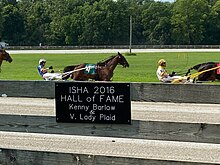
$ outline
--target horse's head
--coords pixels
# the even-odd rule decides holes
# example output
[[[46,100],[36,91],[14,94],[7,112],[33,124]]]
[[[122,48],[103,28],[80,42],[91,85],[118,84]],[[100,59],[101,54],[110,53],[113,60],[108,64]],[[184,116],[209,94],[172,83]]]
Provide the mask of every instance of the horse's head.
[[[124,67],[129,67],[129,64],[124,56],[118,52],[118,55],[117,55],[119,59],[119,64],[120,64]]]
[[[0,52],[0,58],[1,60],[5,60],[9,62],[10,63],[14,60],[10,57],[9,53],[8,53],[3,49],[1,49]]]

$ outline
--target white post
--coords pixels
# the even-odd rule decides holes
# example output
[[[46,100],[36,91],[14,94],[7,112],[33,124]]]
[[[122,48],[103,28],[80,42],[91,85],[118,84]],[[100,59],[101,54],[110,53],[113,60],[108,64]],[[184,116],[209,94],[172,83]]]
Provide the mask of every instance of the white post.
[[[131,54],[132,41],[132,16],[130,16],[130,45],[129,46],[130,52]]]

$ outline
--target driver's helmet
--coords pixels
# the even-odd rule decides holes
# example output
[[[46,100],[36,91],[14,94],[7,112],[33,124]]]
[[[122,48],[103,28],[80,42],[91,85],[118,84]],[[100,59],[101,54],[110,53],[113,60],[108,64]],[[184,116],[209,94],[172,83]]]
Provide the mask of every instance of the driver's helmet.
[[[158,65],[161,66],[163,66],[161,65],[167,62],[163,59],[161,59],[158,61]]]
[[[46,60],[44,59],[40,59],[39,62],[40,65],[42,62],[46,63]]]

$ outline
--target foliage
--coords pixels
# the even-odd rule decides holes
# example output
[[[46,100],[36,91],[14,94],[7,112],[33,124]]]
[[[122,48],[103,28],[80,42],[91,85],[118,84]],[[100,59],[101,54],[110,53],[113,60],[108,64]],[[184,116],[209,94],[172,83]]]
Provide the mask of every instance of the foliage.
[[[220,0],[177,0],[173,3],[165,2],[157,2],[153,0],[63,0],[13,0],[0,0],[0,40],[4,40],[8,41],[10,45],[39,45],[40,42],[43,45],[120,45],[129,45],[130,16],[132,16],[132,32],[133,44],[160,44],[220,44]]]
[[[202,42],[204,38],[205,28],[204,29],[205,22],[208,16],[209,10],[208,4],[207,0],[179,0],[174,4],[173,11],[173,15],[171,21],[173,28],[173,38],[176,42],[176,44],[197,44]]]
[[[171,16],[170,11],[171,4],[167,3],[168,4],[164,4],[159,2],[157,3],[151,3],[147,9],[143,10],[143,14],[142,15],[143,19],[142,20],[144,28],[143,33],[149,43],[147,44],[170,44],[170,34],[171,36],[170,29],[170,21],[169,21]]]
[[[3,25],[4,27],[2,34],[2,38],[7,38],[7,41],[11,43],[11,44],[15,44],[15,43],[20,41],[19,36],[23,34],[24,28],[22,15],[20,14],[18,9],[13,5],[10,4],[2,8]]]

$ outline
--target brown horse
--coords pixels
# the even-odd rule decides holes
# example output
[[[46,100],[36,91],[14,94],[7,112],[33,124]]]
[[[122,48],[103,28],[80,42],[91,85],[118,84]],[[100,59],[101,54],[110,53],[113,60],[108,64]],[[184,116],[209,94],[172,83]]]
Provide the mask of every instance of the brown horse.
[[[106,66],[110,60],[111,60],[113,56],[109,57],[107,59],[100,61],[95,65],[97,66]],[[63,72],[64,74],[70,72],[74,70],[76,66],[80,66],[78,65],[69,65],[71,66],[66,66],[63,70]],[[63,80],[66,80],[71,77],[71,79],[73,79],[72,74],[66,74],[63,78]]]
[[[220,76],[219,72],[220,72],[218,69],[213,69],[215,70],[211,70],[203,73],[198,76],[198,80],[201,81],[214,81],[217,80],[215,79],[220,80]],[[191,70],[195,70],[199,72],[203,71],[217,67],[220,63],[214,62],[208,62],[204,63],[198,64],[189,69],[187,73],[186,72],[186,77],[190,72]]]
[[[123,66],[124,67],[129,67],[129,65],[127,61],[123,55],[118,52],[118,54],[107,59],[107,60],[99,62],[96,64],[91,64],[85,63],[73,66],[68,66],[64,68],[64,72],[66,72],[70,71],[71,68],[72,70],[71,77],[73,80],[86,81],[90,79],[92,79],[98,81],[110,81],[113,76],[113,72],[117,65],[119,64]],[[92,71],[93,73],[89,72]]]
[[[14,60],[10,57],[9,53],[7,53],[4,49],[0,49],[0,70],[1,68],[2,63],[4,60],[9,62],[10,63]]]

